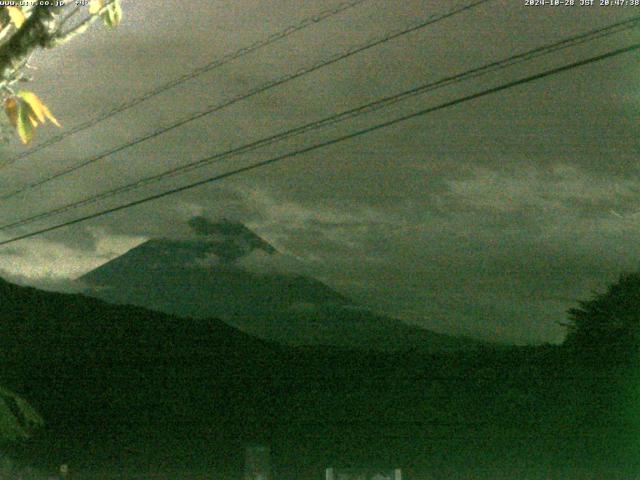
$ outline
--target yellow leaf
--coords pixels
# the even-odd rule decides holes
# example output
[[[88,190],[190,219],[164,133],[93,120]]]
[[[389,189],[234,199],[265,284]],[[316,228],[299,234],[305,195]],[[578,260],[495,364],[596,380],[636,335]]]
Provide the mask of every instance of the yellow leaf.
[[[12,23],[18,28],[20,28],[24,22],[25,22],[26,18],[20,7],[14,6],[7,6],[8,13]]]
[[[35,93],[28,91],[22,90],[18,92],[18,96],[28,105],[37,119],[43,124],[47,118],[48,119],[57,126],[60,127],[60,125],[56,118],[54,117],[48,108],[39,98]]]
[[[31,108],[33,112],[40,122],[45,122],[45,116],[42,108],[44,106],[41,101],[34,93],[29,91],[22,90],[18,92],[18,96],[28,104]]]
[[[29,120],[33,127],[37,127],[38,126],[38,122],[36,117],[31,111],[27,113],[28,120]]]
[[[14,128],[17,126],[18,114],[18,102],[13,98],[9,98],[5,100],[5,111],[8,117],[10,122]]]
[[[44,116],[48,119],[55,125],[58,127],[62,127],[61,126],[57,119],[55,118],[46,105],[42,105]]]
[[[104,6],[104,0],[91,0],[89,6],[89,13],[93,15],[98,13]]]

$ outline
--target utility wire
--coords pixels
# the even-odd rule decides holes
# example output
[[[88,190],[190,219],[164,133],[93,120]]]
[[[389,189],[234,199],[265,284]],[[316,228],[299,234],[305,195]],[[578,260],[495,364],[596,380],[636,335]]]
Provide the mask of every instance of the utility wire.
[[[345,52],[339,53],[327,59],[283,76],[215,105],[211,106],[204,110],[149,133],[127,143],[116,147],[85,160],[80,163],[62,170],[43,179],[28,184],[17,190],[0,195],[0,200],[7,200],[28,190],[35,188],[51,181],[69,174],[105,158],[157,137],[163,134],[221,110],[227,107],[276,87],[352,56],[428,26],[486,3],[493,0],[478,0],[462,7],[456,8],[445,13],[431,16],[416,23],[407,28],[389,33],[363,44],[351,48]]]
[[[424,84],[406,91],[371,102],[306,124],[199,160],[141,179],[129,184],[57,208],[0,226],[1,231],[24,225],[84,206],[172,177],[183,174],[221,160],[249,152],[303,133],[321,128],[387,107],[405,99],[496,71],[571,47],[631,28],[640,22],[640,15],[630,19],[577,35],[478,67],[437,81]]]
[[[369,0],[351,0],[341,4],[334,8],[325,10],[315,15],[305,18],[301,22],[290,26],[248,46],[238,49],[194,70],[154,88],[145,93],[107,111],[95,118],[71,128],[43,142],[31,149],[17,155],[1,163],[0,167],[5,167],[59,142],[70,136],[99,124],[105,120],[128,110],[158,95],[179,85],[218,68],[234,60],[277,42],[290,36],[310,26],[321,22]]]
[[[283,160],[294,157],[348,140],[422,116],[479,98],[521,85],[620,55],[640,49],[640,42],[629,46],[618,49],[559,67],[554,68],[472,94],[390,120],[326,141],[322,142],[259,162],[182,186],[174,188],[130,202],[96,212],[9,239],[0,242],[0,246],[9,244],[91,219],[122,210],[207,184],[212,183],[243,173],[275,164]]]

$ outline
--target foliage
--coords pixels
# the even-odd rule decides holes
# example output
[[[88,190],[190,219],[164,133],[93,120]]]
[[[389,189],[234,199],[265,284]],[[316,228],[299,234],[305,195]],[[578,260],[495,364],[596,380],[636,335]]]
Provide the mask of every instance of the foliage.
[[[30,433],[33,429],[42,425],[42,420],[38,413],[23,399],[7,389],[0,387],[0,440],[5,441],[14,441],[28,437]]]
[[[91,0],[86,6],[77,1],[75,7],[69,1],[67,6],[40,5],[10,6],[0,6],[0,97],[10,124],[16,131],[22,143],[26,144],[33,138],[36,128],[48,120],[59,127],[59,123],[46,106],[35,93],[27,90],[14,90],[16,83],[32,80],[25,72],[28,67],[29,58],[37,48],[52,48],[65,43],[85,31],[96,19],[102,19],[107,26],[114,27],[120,23],[122,16],[120,0]],[[76,16],[83,12],[85,16],[70,26]]]
[[[35,127],[37,127],[39,123],[43,124],[48,119],[57,126],[60,126],[56,118],[52,115],[50,111],[33,92],[20,90],[15,96],[8,97],[5,101],[5,110],[11,124],[16,129],[21,140],[25,144],[29,142],[33,136]]]
[[[640,342],[640,273],[621,275],[618,281],[607,288],[606,292],[594,295],[592,299],[579,302],[579,307],[573,308],[568,311],[570,321],[568,325],[569,330],[565,344],[595,354],[620,355],[626,355],[630,353],[637,353]]]
[[[5,127],[12,127],[17,133],[22,143],[26,144],[33,138],[36,128],[48,120],[56,126],[61,126],[46,104],[32,91],[14,88],[17,83],[32,80],[24,71],[29,67],[29,59],[37,48],[53,48],[65,43],[85,31],[96,19],[102,19],[107,26],[115,27],[120,23],[122,16],[120,0],[91,0],[87,7],[79,2],[67,2],[67,6],[48,2],[53,5],[41,5],[36,2],[15,2],[16,5],[0,5],[0,101],[4,106],[6,117],[0,121],[0,139],[5,139]],[[41,424],[42,420],[32,407],[20,397],[0,386],[0,441],[15,440],[27,436],[32,427]]]

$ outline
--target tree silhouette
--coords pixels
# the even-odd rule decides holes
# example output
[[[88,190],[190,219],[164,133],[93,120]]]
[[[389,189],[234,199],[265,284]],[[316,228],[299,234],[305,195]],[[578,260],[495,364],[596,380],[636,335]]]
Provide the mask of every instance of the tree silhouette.
[[[565,345],[576,348],[584,353],[599,356],[605,355],[611,358],[627,357],[631,354],[637,353],[640,342],[640,273],[622,274],[616,283],[610,285],[604,293],[595,294],[592,299],[579,302],[579,307],[570,309],[569,314],[568,332]]]

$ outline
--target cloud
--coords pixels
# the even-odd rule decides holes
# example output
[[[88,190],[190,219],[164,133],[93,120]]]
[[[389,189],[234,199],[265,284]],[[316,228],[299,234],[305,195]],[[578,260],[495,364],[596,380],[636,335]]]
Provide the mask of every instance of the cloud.
[[[81,283],[68,278],[63,278],[47,275],[43,276],[31,277],[25,276],[21,274],[0,269],[0,278],[15,284],[23,286],[27,286],[49,291],[65,293],[83,293],[84,287]]]
[[[144,237],[111,234],[100,228],[88,228],[85,233],[92,238],[91,242],[78,242],[66,237],[54,240],[38,238],[30,239],[9,248],[0,248],[0,267],[6,274],[33,282],[38,282],[42,280],[49,283],[53,279],[61,281],[77,277],[134,247],[144,241]]]

